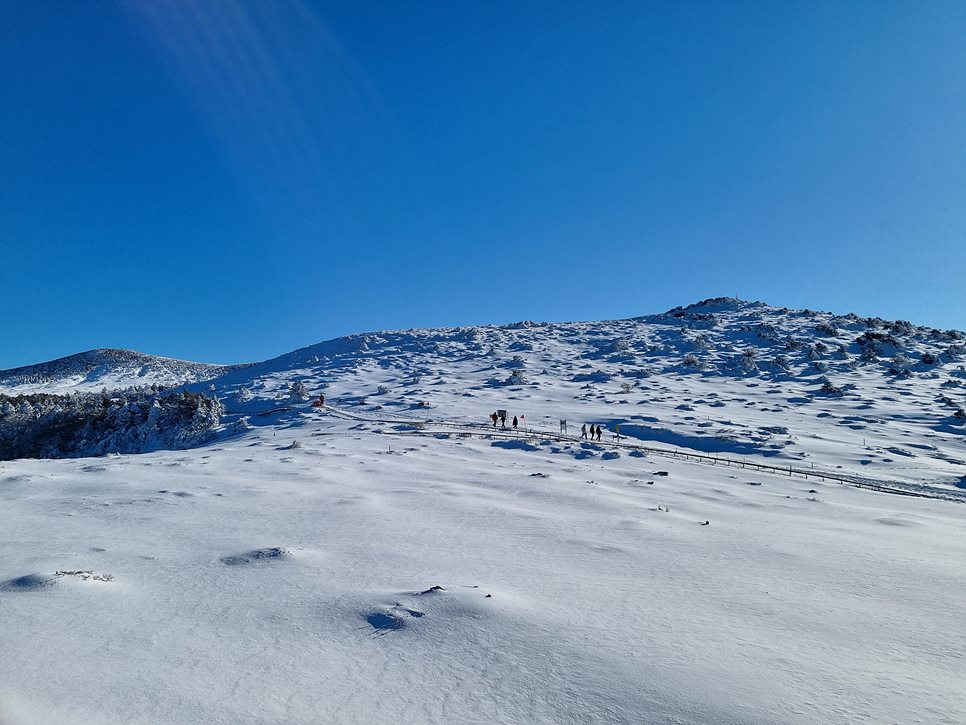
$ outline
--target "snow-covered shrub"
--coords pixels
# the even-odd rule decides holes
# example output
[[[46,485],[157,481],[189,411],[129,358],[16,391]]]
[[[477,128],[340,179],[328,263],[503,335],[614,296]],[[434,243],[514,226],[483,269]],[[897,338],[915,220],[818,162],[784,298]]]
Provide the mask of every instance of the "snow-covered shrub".
[[[525,375],[523,369],[514,369],[511,373],[503,382],[504,385],[525,385],[530,383],[530,381]]]
[[[310,396],[308,390],[303,381],[299,380],[292,383],[289,392],[288,400],[295,403],[307,401]]]
[[[895,335],[908,336],[915,334],[915,327],[910,322],[903,320],[897,320],[889,326],[891,330]]]
[[[966,422],[966,409],[959,407],[953,414],[953,418],[958,421],[962,422]]]
[[[236,399],[241,402],[246,402],[252,398],[252,391],[248,388],[243,386],[239,388],[239,389],[236,395]]]
[[[960,344],[953,344],[948,347],[944,353],[947,359],[951,362],[960,360],[966,353],[966,345]]]
[[[939,363],[939,358],[934,354],[930,352],[924,352],[921,356],[921,360],[923,364],[928,365],[935,365]]]
[[[682,365],[687,368],[702,369],[703,365],[699,359],[693,354],[689,353],[684,358],[682,361]]]
[[[778,342],[779,330],[775,325],[767,323],[762,323],[758,325],[747,329],[755,333],[760,338],[769,342]]]
[[[740,355],[738,359],[741,368],[749,371],[757,369],[756,361],[757,359],[757,350],[754,348],[746,348]]]
[[[827,395],[838,397],[841,397],[844,393],[842,389],[836,386],[826,379],[823,383],[821,387],[821,392]]]
[[[35,394],[12,397],[0,395],[0,427],[0,460],[19,458],[52,458],[101,455],[113,452],[132,453],[168,448],[187,448],[209,440],[224,411],[218,399],[200,393],[182,392],[157,392],[129,389],[122,391],[66,395]]]
[[[816,331],[824,335],[832,337],[836,336],[838,334],[838,330],[835,325],[828,321],[821,321],[815,327]]]
[[[621,391],[626,394],[632,392],[634,385],[629,382],[623,382],[620,387]]]
[[[891,358],[891,363],[894,368],[900,369],[908,367],[912,363],[911,359],[901,353],[898,353]]]
[[[889,355],[901,350],[901,344],[899,340],[891,334],[868,331],[857,337],[855,342],[861,348],[861,353],[860,357],[863,361],[872,362],[876,361],[880,355]]]
[[[772,365],[777,368],[786,372],[789,368],[789,361],[787,357],[779,354],[775,356],[772,360]]]
[[[610,374],[599,370],[588,373],[580,373],[576,374],[571,378],[571,382],[590,382],[603,383],[611,381],[612,377]]]
[[[529,320],[525,320],[513,323],[512,323],[505,326],[505,329],[528,329],[528,328],[544,326],[547,323],[540,323]]]

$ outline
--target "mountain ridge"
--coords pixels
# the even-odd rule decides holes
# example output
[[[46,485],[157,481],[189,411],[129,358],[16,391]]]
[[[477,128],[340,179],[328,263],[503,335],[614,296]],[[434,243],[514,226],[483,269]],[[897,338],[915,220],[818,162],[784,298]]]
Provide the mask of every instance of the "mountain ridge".
[[[245,369],[261,366],[304,353],[326,351],[336,352],[335,347],[348,351],[356,344],[366,348],[374,338],[386,335],[462,332],[467,335],[470,330],[515,330],[582,325],[609,325],[626,322],[647,322],[654,323],[682,320],[697,328],[714,320],[714,315],[742,313],[755,314],[768,313],[796,318],[807,317],[820,317],[870,329],[900,330],[904,333],[928,333],[937,338],[954,342],[966,340],[966,332],[954,329],[946,330],[899,320],[891,321],[878,317],[865,317],[852,313],[841,314],[830,312],[774,306],[762,301],[740,299],[733,297],[712,297],[686,305],[677,306],[663,312],[613,320],[540,321],[526,320],[503,324],[464,325],[418,328],[385,329],[360,332],[319,341],[260,361],[237,364],[215,364],[190,361],[120,348],[97,348],[54,359],[0,371],[0,387],[21,388],[59,382],[58,378],[83,376],[87,378],[100,367],[123,369],[130,384],[138,384],[136,378],[148,378],[151,366],[156,367],[160,374],[156,379],[146,380],[146,384],[178,385],[204,382]],[[83,385],[88,389],[102,381],[99,375],[90,381],[84,380],[73,385]],[[136,365],[149,369],[132,375],[131,369]],[[40,392],[38,388],[20,392]]]
[[[56,359],[0,371],[0,388],[4,387],[20,392],[41,392],[48,388],[59,393],[63,387],[80,390],[89,390],[104,387],[128,387],[140,384],[174,386],[213,378],[247,367],[252,364],[221,365],[182,360],[118,348],[96,348]]]

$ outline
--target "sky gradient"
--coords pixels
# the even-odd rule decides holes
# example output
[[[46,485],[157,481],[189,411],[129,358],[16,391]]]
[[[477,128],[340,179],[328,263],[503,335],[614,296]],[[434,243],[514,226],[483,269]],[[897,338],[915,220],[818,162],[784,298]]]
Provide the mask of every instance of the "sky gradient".
[[[966,2],[381,3],[239,2],[66,2],[6,0],[0,12],[0,369],[29,364],[97,347],[120,347],[211,363],[259,360],[342,334],[380,329],[543,320],[610,319],[653,313],[710,296],[737,295],[774,304],[905,319],[942,328],[966,326]]]

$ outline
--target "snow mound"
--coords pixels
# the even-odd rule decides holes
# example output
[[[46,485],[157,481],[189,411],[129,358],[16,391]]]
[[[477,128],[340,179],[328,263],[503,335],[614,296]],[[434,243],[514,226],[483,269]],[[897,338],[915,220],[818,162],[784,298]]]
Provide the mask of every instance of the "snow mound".
[[[224,556],[219,560],[224,564],[230,566],[235,566],[267,561],[276,561],[288,558],[290,554],[288,550],[282,547],[270,547],[266,548],[256,549],[239,554]]]

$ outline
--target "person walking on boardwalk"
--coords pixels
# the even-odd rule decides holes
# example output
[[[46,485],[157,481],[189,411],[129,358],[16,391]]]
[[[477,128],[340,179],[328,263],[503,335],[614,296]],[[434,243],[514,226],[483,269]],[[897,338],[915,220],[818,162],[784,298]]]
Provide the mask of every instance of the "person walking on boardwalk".
[[[490,415],[490,420],[491,418],[494,427],[496,427],[498,419],[498,416],[496,412],[495,412]]]
[[[596,430],[596,439],[597,441],[601,441],[602,430],[600,425],[598,424],[597,423]]]
[[[512,427],[515,431],[516,430],[518,425],[518,420],[517,416],[514,416],[512,420]]]
[[[587,425],[583,423],[581,430],[581,437],[582,439],[586,439],[588,438],[587,431]]]

